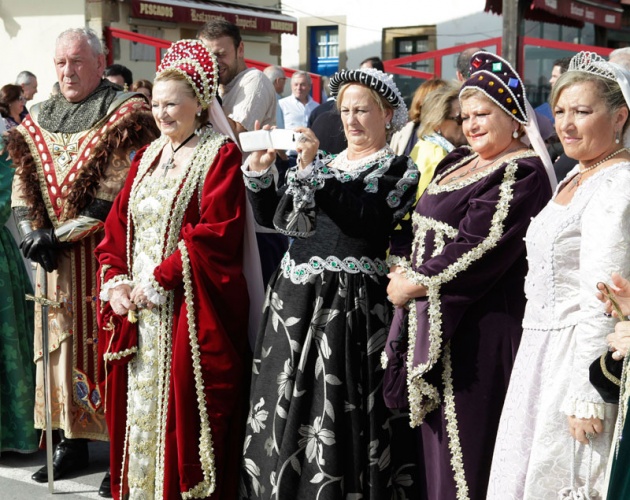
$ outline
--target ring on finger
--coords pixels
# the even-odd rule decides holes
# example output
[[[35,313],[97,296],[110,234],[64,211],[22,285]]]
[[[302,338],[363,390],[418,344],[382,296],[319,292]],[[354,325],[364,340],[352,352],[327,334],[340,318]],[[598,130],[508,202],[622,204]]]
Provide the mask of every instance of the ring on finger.
[[[585,436],[589,441],[593,439],[596,435],[595,433],[586,432],[585,435]]]

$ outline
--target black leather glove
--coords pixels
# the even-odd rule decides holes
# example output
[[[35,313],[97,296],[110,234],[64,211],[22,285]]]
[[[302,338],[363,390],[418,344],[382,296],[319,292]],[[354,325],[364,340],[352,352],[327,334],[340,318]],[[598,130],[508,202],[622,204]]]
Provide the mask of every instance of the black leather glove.
[[[57,253],[60,243],[56,237],[53,228],[40,229],[35,230],[25,235],[20,245],[20,249],[25,257],[42,265],[47,272],[51,272],[57,268]]]

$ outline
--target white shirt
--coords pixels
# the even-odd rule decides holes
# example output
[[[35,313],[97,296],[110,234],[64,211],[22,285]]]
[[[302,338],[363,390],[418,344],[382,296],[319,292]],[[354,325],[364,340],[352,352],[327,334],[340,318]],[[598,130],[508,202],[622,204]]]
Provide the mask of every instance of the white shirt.
[[[319,104],[316,102],[309,96],[306,105],[302,104],[297,98],[291,95],[280,100],[278,103],[282,110],[284,119],[284,124],[286,129],[294,129],[297,127],[306,127],[310,114]]]
[[[276,125],[276,94],[272,83],[262,72],[254,68],[249,68],[239,74],[228,84],[222,87],[222,106],[226,116],[239,123],[248,131],[254,130],[255,121],[259,120],[262,125]]]

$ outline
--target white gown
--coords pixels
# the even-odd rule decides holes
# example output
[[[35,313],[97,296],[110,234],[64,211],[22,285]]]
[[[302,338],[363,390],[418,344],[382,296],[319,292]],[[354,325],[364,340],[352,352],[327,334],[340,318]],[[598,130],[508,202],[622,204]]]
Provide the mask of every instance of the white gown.
[[[525,286],[528,301],[523,324],[524,332],[512,373],[496,440],[487,499],[555,500],[560,490],[569,487],[573,445],[566,416],[573,415],[582,418],[596,417],[604,419],[604,431],[593,440],[592,464],[590,473],[591,487],[601,493],[616,417],[616,405],[605,404],[589,381],[589,365],[607,349],[606,335],[613,331],[615,320],[604,316],[603,307],[596,297],[596,284],[600,281],[609,282],[612,271],[627,275],[630,270],[630,163],[623,162],[604,169],[585,180],[566,207],[552,200],[531,223],[526,238],[529,268]],[[577,485],[583,485],[588,473],[588,448],[578,443],[576,467]],[[576,167],[566,178],[571,179],[578,172]]]

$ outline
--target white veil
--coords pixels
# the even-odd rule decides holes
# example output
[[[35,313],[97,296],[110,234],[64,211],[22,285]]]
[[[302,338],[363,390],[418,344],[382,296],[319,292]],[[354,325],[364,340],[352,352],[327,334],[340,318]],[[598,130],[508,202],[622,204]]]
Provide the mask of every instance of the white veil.
[[[246,198],[246,218],[244,240],[243,265],[243,273],[247,282],[249,298],[249,313],[248,336],[250,345],[253,350],[262,313],[264,297],[264,289],[260,259],[255,231],[255,222],[251,205],[248,198]],[[231,138],[240,150],[240,146],[218,100],[213,98],[209,108],[209,121],[214,130]]]
[[[557,178],[548,151],[540,133],[535,112],[528,100],[525,98],[525,102],[528,118],[528,123],[524,126],[527,138],[533,149],[539,156],[545,168],[553,193],[557,185]]]

